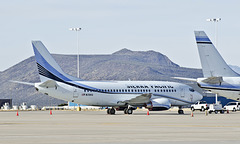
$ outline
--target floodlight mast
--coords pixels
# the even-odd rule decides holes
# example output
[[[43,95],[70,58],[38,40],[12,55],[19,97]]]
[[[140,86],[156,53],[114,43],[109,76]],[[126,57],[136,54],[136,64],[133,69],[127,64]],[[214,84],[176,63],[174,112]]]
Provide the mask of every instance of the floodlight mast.
[[[210,19],[205,19],[209,22],[214,22],[215,24],[215,43],[217,49],[217,36],[218,32],[217,34],[218,27],[217,26],[217,22],[221,21],[221,18],[214,18]]]
[[[216,48],[218,48],[217,43],[217,22],[218,22],[222,19],[220,18],[214,18],[212,19],[207,19],[208,22],[214,22],[215,24],[215,42]],[[218,94],[215,95],[215,100],[216,102],[214,103],[218,104]]]
[[[79,37],[78,33],[81,29],[82,28],[71,28],[68,30],[75,31],[77,32],[77,77],[80,78],[80,71],[79,68],[80,70],[79,66],[80,68],[79,64],[80,66],[79,62],[80,64],[79,59],[80,59],[79,56],[80,58],[79,51]]]

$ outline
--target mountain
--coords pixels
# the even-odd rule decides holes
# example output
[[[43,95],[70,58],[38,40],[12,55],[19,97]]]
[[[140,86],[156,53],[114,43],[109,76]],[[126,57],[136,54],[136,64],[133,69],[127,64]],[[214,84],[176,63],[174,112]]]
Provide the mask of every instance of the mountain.
[[[189,77],[193,78],[202,77],[202,71],[199,69],[185,68],[180,66],[173,62],[166,56],[158,52],[152,51],[132,51],[126,48],[112,54],[106,55],[80,55],[80,75],[81,79],[88,80],[144,80],[142,81],[150,80],[148,81],[154,80],[158,81],[162,80],[167,81],[179,81],[171,78],[172,77]],[[64,103],[64,101],[52,98],[49,97],[38,92],[31,86],[23,85],[10,82],[8,80],[12,80],[28,82],[40,82],[34,57],[31,57],[23,61],[0,73],[0,98],[13,98],[13,105],[20,104],[25,101],[29,105],[33,104],[41,106],[48,105],[55,105],[59,104]],[[62,69],[67,73],[73,76],[77,76],[76,67],[76,55],[65,55],[53,54],[53,56]]]

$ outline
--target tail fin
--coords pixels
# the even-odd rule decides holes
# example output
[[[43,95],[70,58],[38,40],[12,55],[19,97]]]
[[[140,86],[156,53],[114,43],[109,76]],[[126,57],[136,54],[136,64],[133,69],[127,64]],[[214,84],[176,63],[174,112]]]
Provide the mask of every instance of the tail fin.
[[[229,67],[219,53],[208,37],[205,33],[204,31],[195,31],[195,36],[200,58],[202,67],[204,77],[235,77],[240,75],[238,74]]]
[[[80,79],[73,77],[63,72],[63,71],[53,58],[49,52],[46,48],[41,41],[32,41],[32,44],[35,55],[35,57],[37,64],[38,70],[40,77],[41,81],[44,82],[48,80],[53,80],[62,82],[65,81],[80,81]]]

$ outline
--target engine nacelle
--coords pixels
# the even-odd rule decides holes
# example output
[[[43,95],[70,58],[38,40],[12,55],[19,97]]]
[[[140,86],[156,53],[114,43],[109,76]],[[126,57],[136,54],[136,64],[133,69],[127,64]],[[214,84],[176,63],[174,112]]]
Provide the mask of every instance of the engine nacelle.
[[[146,104],[146,108],[147,108],[151,111],[156,111],[167,110],[171,107],[171,103],[170,103],[169,99],[165,98],[154,98],[156,99],[151,99],[151,102],[150,102]]]

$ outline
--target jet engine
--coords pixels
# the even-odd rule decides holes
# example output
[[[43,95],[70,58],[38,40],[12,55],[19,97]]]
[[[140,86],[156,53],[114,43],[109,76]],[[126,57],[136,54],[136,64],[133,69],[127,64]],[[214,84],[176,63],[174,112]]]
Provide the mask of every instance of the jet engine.
[[[150,102],[146,104],[146,108],[147,108],[151,111],[156,111],[167,110],[171,107],[171,103],[170,103],[169,99],[165,98],[154,98],[156,99],[151,99],[151,102]]]

